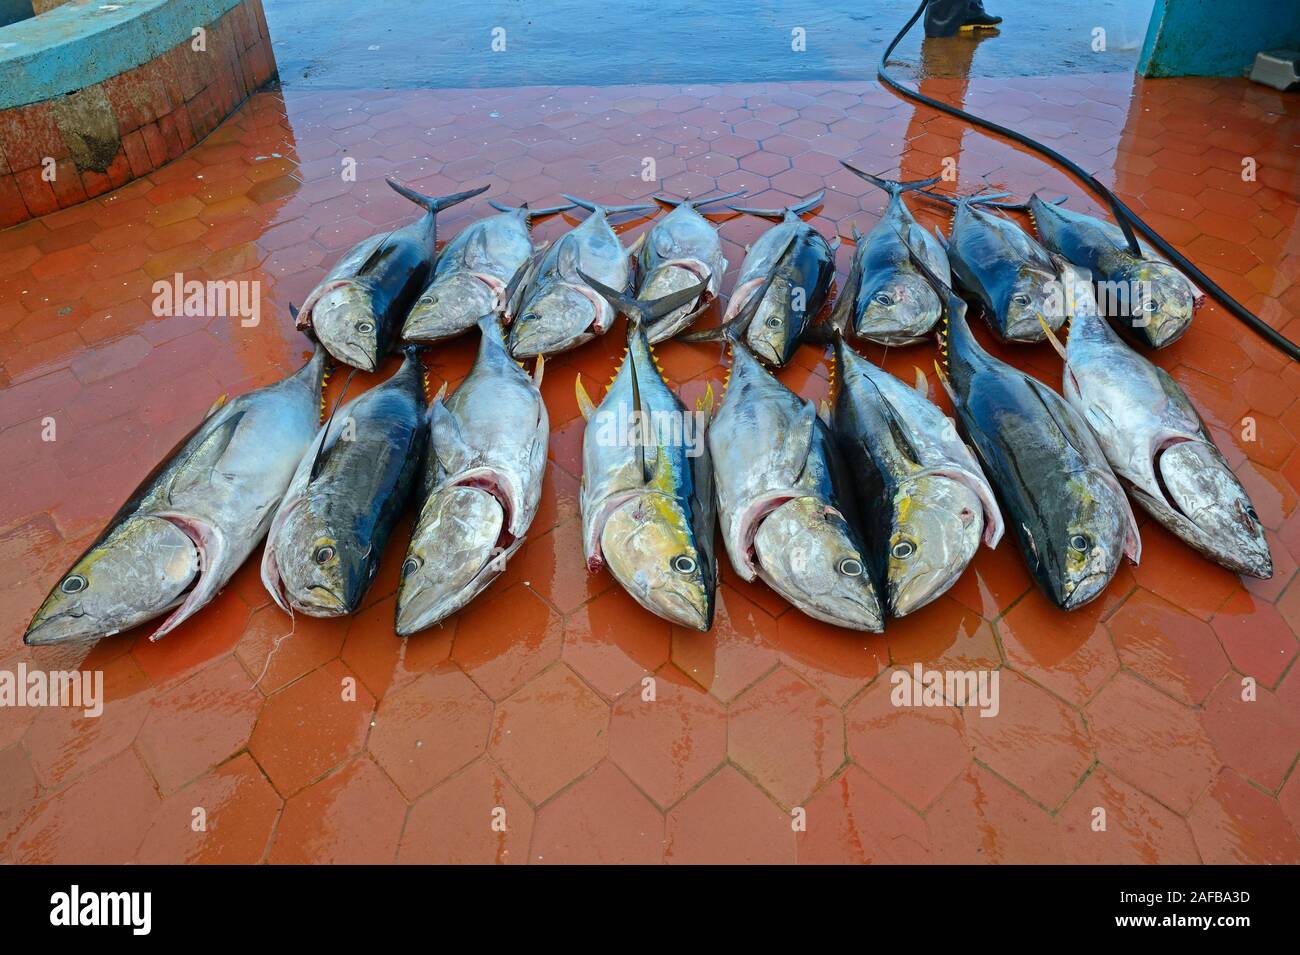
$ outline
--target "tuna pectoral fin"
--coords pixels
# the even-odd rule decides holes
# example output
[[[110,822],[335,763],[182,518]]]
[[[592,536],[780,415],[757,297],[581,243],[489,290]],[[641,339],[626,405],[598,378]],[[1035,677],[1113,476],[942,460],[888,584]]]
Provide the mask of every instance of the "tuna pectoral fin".
[[[814,430],[817,426],[817,409],[810,401],[804,401],[799,417],[793,422],[771,465],[771,469],[779,481],[793,487],[797,485],[807,466],[813,439]]]
[[[191,539],[199,555],[199,575],[197,584],[190,590],[183,601],[151,636],[150,640],[156,642],[169,633],[212,600],[233,574],[243,560],[231,561],[228,542],[223,531],[212,525],[183,514],[162,513],[155,515],[172,523]]]
[[[472,457],[473,453],[463,434],[460,422],[441,400],[437,400],[430,406],[428,414],[430,425],[430,439],[439,459],[444,462],[459,460]]]

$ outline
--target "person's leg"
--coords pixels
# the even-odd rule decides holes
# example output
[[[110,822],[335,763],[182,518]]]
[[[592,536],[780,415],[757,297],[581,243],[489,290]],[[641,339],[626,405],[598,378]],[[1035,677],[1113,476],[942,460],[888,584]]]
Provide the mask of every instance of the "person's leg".
[[[925,36],[930,37],[946,37],[956,35],[967,19],[969,0],[930,0],[926,10],[924,22]]]

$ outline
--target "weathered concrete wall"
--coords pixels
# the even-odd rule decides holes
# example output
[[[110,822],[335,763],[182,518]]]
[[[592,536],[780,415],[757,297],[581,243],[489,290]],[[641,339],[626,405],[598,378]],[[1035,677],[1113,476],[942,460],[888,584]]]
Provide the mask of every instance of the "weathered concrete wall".
[[[19,105],[0,104],[0,228],[82,202],[145,175],[178,156],[208,134],[251,93],[276,77],[276,67],[260,0],[219,0],[225,11],[209,21],[173,20],[172,31],[131,38],[131,50],[116,50],[115,57],[138,58],[140,50],[162,50],[146,60],[100,79],[104,61],[87,58],[81,73],[86,81],[67,90],[67,63],[74,62],[78,52],[71,40],[51,54],[53,62],[41,62],[38,49],[24,49],[22,64],[37,64],[35,69],[22,70],[14,59],[0,59],[0,96],[21,99]],[[59,88],[60,93],[33,100],[33,90],[46,91]],[[73,9],[66,7],[46,16],[64,18]],[[130,36],[128,23],[115,28],[120,37]],[[191,0],[176,0],[177,6],[192,10]],[[6,29],[21,30],[33,20]]]
[[[1156,77],[1189,76],[1240,76],[1252,63],[1257,52],[1270,49],[1300,49],[1300,3],[1295,0],[1251,0],[1241,3],[1226,3],[1221,0],[1157,0],[1138,67],[1142,75]]]

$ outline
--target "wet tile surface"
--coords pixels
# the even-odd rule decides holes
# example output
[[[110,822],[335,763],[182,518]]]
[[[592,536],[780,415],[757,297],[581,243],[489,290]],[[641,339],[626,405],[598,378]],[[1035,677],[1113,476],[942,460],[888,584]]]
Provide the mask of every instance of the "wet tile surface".
[[[1067,617],[1040,598],[1010,541],[978,557],[949,595],[875,637],[816,624],[724,565],[713,632],[685,632],[643,612],[605,575],[587,576],[580,553],[576,500],[582,427],[572,395],[573,376],[607,377],[621,346],[615,333],[547,364],[546,397],[553,428],[543,505],[527,544],[487,594],[438,628],[403,642],[392,634],[396,573],[408,526],[400,525],[365,607],[349,620],[290,620],[270,603],[253,565],[242,569],[213,604],[156,645],[134,631],[87,648],[22,648],[21,627],[54,581],[149,470],[220,395],[275,381],[307,353],[287,316],[351,243],[411,218],[410,206],[382,183],[388,174],[435,194],[489,181],[498,201],[554,204],[561,190],[618,204],[650,195],[747,188],[759,206],[828,188],[814,224],[829,236],[874,225],[884,197],[839,168],[837,158],[904,179],[938,175],[942,158],[955,158],[962,184],[1072,195],[1072,208],[1099,211],[1064,175],[1017,150],[860,82],[782,85],[259,94],[195,150],[127,187],[0,234],[0,436],[10,487],[0,504],[0,668],[102,669],[108,704],[98,720],[74,711],[0,707],[0,860],[76,862],[728,862],[1300,861],[1300,679],[1295,668],[1300,591],[1294,582],[1300,538],[1300,371],[1211,302],[1182,341],[1154,356],[1189,392],[1269,527],[1277,577],[1244,583],[1145,521],[1143,564],[1121,572],[1101,600]],[[1240,81],[1150,81],[1111,74],[1047,79],[926,80],[925,91],[1015,125],[1088,162],[1133,207],[1249,308],[1294,339],[1300,336],[1296,101]],[[260,281],[262,321],[154,315],[152,283],[180,272],[188,279]],[[900,708],[891,697],[916,667],[1000,672],[998,715],[952,705]],[[659,350],[667,374],[691,397],[726,374],[716,350],[670,343]],[[782,379],[813,400],[829,389],[826,355],[807,345]],[[476,346],[465,338],[428,353],[431,388],[464,377]],[[732,278],[763,222],[735,217],[721,225]],[[923,346],[866,353],[908,381],[935,356]],[[1057,386],[1060,367],[1046,346],[994,350]],[[486,210],[476,203],[445,215],[445,238]],[[555,237],[577,220],[554,218],[536,225],[537,241]],[[916,202],[921,220],[938,225],[944,216]],[[1242,181],[1242,158],[1255,159],[1256,179]],[[621,230],[629,243],[646,227],[640,219]],[[648,157],[660,182],[641,179]],[[339,174],[355,158],[356,181]]]

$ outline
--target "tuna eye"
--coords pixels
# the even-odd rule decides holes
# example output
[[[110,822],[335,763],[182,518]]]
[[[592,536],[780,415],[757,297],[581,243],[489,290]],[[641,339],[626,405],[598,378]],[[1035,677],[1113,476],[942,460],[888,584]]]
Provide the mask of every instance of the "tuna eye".
[[[696,561],[691,557],[687,555],[677,555],[671,562],[671,566],[674,571],[680,574],[685,575],[693,574],[697,567]]]
[[[357,324],[357,330],[363,333],[368,334],[374,330],[375,326],[372,322],[364,321]]]
[[[407,558],[404,562],[401,569],[401,576],[404,578],[417,571],[423,563],[419,558],[413,556]]]
[[[845,576],[852,577],[860,576],[863,572],[863,565],[859,559],[851,558],[845,558],[839,562],[838,567],[839,572]]]
[[[1017,293],[1012,296],[1012,302],[1021,306],[1028,306],[1030,303],[1030,297],[1024,293]]]
[[[318,548],[314,554],[314,560],[318,565],[322,565],[330,561],[335,556],[335,549],[331,546],[326,545]]]
[[[66,594],[76,594],[87,588],[87,582],[83,575],[70,575],[61,583],[60,590]]]
[[[1154,300],[1145,300],[1142,304],[1142,310],[1146,312],[1153,312],[1157,310],[1159,304]]]
[[[1253,522],[1259,523],[1260,521],[1257,513],[1255,509],[1252,505],[1247,505],[1245,509],[1247,514]]]
[[[883,306],[891,306],[894,302],[893,296],[888,293],[883,291],[877,293],[874,297],[875,302]]]
[[[780,318],[776,316],[770,316],[765,323],[769,328],[779,328],[781,324]]]
[[[1075,534],[1070,537],[1069,542],[1069,546],[1071,550],[1081,553],[1086,553],[1090,547],[1090,542],[1088,536],[1081,534]]]
[[[916,546],[911,540],[900,540],[891,547],[891,556],[896,559],[905,560],[911,557],[916,552]]]

